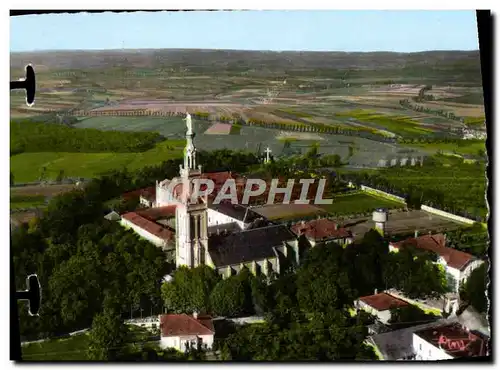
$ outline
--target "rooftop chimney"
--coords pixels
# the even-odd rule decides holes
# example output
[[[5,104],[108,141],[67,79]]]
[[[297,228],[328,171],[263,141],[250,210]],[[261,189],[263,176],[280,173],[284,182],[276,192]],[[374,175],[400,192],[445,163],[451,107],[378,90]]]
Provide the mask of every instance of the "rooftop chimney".
[[[195,312],[193,312],[193,318],[196,319],[198,318],[198,314],[195,310]]]
[[[377,295],[378,293],[378,289],[375,289],[374,291],[374,295]]]
[[[338,225],[336,222],[334,225],[334,230],[338,230]]]
[[[216,234],[219,235],[220,234],[220,230],[218,227],[216,230]]]
[[[415,230],[415,232],[414,237],[417,238],[419,233],[418,230]]]

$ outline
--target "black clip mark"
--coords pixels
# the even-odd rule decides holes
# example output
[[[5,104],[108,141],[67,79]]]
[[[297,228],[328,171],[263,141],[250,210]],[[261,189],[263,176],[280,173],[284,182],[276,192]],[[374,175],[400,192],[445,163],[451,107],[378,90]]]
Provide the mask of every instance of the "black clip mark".
[[[33,274],[28,276],[26,280],[26,284],[28,289],[24,291],[16,291],[16,300],[28,301],[29,313],[32,316],[37,316],[40,309],[41,303],[41,288],[37,274]]]
[[[26,77],[24,80],[16,81],[10,81],[10,90],[17,89],[26,89],[26,102],[28,106],[32,106],[34,104],[36,87],[35,73],[33,68],[29,63],[26,67]]]

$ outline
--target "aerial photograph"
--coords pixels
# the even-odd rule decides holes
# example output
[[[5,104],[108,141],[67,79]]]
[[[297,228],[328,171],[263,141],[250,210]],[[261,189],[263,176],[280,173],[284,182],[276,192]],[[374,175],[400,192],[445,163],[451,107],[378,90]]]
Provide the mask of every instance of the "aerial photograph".
[[[88,361],[107,362],[407,362],[491,361],[489,231],[487,124],[485,110],[477,12],[473,10],[379,11],[303,10],[151,11],[86,12],[10,15],[10,160],[11,360],[26,362]]]

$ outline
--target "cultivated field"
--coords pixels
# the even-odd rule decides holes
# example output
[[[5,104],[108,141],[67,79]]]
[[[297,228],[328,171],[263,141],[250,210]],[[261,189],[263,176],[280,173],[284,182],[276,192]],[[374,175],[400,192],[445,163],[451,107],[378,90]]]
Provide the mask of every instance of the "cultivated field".
[[[435,100],[417,104],[454,113],[464,119],[480,119],[483,114],[479,56],[477,52],[446,52],[446,58],[432,52],[405,55],[368,53],[279,53],[173,50],[142,51],[122,54],[110,51],[11,54],[11,75],[13,79],[24,75],[23,68],[28,61],[34,63],[37,74],[37,100],[33,107],[27,109],[23,91],[11,91],[11,116],[16,117],[45,117],[54,123],[56,113],[63,116],[80,113],[76,127],[129,131],[155,131],[170,139],[184,139],[185,124],[182,118],[169,115],[200,112],[210,115],[210,122],[194,119],[195,140],[197,148],[204,150],[227,148],[255,151],[269,146],[275,156],[280,154],[287,138],[291,143],[291,149],[303,152],[313,143],[320,143],[320,153],[337,154],[352,167],[377,167],[380,160],[408,156],[408,147],[354,136],[322,134],[313,130],[327,128],[371,131],[387,137],[430,138],[449,135],[450,130],[464,126],[460,122],[400,106],[400,99],[414,100],[422,87],[430,85]],[[35,180],[44,165],[50,178],[62,168],[68,176],[88,177],[112,168],[153,164],[179,154],[179,148],[167,149],[161,145],[149,152],[138,154],[86,153],[24,153],[12,157],[11,161],[17,181]],[[261,121],[266,125],[233,127],[228,138],[224,134],[213,135],[210,126],[222,116]],[[432,152],[428,147],[412,146],[412,156],[418,157]],[[313,132],[286,132],[279,125],[306,129]],[[89,111],[102,116],[89,117]],[[138,116],[134,110],[146,115]],[[350,154],[350,146],[356,149]],[[470,153],[476,149],[464,149]],[[343,144],[347,140],[353,144]]]

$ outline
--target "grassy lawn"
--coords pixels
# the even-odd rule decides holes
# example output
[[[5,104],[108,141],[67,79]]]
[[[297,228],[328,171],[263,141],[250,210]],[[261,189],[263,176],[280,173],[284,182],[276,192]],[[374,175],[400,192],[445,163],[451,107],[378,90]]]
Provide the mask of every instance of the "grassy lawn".
[[[34,343],[22,347],[22,352],[23,360],[28,361],[83,361],[87,360],[86,352],[89,344],[89,337],[87,333],[83,333],[66,339],[55,339],[40,343]]]
[[[431,151],[435,153],[439,151],[456,153],[457,154],[474,155],[478,155],[480,150],[486,150],[485,143],[483,142],[472,142],[468,143],[463,143],[467,145],[459,145],[455,143],[430,143],[408,144],[400,144],[400,145],[409,147],[418,148]]]
[[[13,209],[30,208],[41,207],[45,206],[45,196],[41,195],[12,195],[11,193],[10,200],[10,208]]]
[[[53,152],[31,153],[23,153],[10,157],[11,172],[12,170],[16,182],[28,182],[35,181],[39,178],[42,168],[46,167],[46,179],[55,179],[59,173],[60,170],[64,170],[65,177],[79,177],[90,178],[108,170],[126,167],[131,170],[134,170],[149,165],[155,165],[171,158],[177,158],[182,156],[183,152],[184,140],[168,140],[158,144],[152,149],[148,151],[139,153],[63,153]]]
[[[398,202],[364,193],[354,193],[356,194],[338,195],[333,198],[333,203],[329,205],[318,205],[328,212],[337,215],[346,215],[350,214],[363,213],[374,210],[381,207],[390,209],[391,208],[399,208],[404,206],[403,203]]]
[[[55,339],[44,342],[31,344],[22,347],[22,352],[23,360],[30,361],[84,361],[88,360],[86,355],[89,345],[89,335],[87,331],[86,333],[75,335],[69,338],[61,339]],[[126,338],[127,346],[131,351],[139,349],[137,344],[154,343],[149,341],[152,335],[152,333],[143,328],[131,325],[128,326],[129,331]]]

